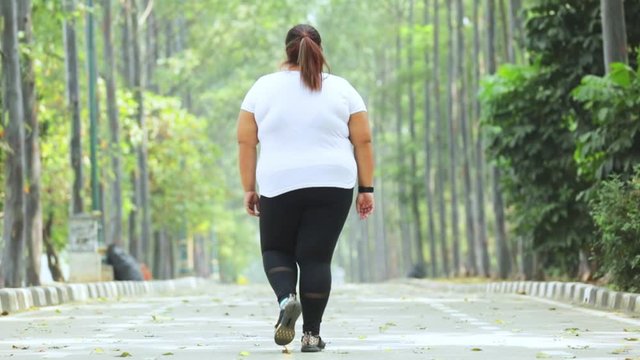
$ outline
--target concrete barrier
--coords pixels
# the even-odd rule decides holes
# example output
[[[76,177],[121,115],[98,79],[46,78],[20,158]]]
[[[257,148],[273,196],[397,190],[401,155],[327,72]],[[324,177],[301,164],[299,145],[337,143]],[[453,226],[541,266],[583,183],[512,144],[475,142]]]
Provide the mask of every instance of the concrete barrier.
[[[621,297],[621,304],[620,309],[627,312],[632,312],[634,311],[637,300],[638,295],[629,293],[623,293]]]
[[[25,288],[21,288],[13,290],[17,293],[18,306],[20,310],[24,310],[32,308],[34,305],[34,303],[31,291]]]
[[[47,300],[44,289],[41,287],[30,287],[29,290],[31,293],[33,301],[34,306],[39,307],[48,306]]]
[[[608,307],[612,309],[621,310],[622,308],[622,293],[613,291],[609,291],[608,303]]]
[[[17,293],[11,289],[0,289],[0,302],[2,305],[2,310],[10,313],[18,310],[19,309]]]

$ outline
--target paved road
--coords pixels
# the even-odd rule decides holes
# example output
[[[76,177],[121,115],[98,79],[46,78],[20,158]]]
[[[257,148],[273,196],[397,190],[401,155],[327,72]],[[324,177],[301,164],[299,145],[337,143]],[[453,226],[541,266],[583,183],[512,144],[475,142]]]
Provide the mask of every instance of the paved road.
[[[299,352],[299,339],[295,340],[286,354],[272,342],[272,326],[276,316],[275,303],[267,286],[225,286],[212,284],[197,295],[101,301],[40,309],[0,318],[0,358],[31,359],[82,359],[124,357],[130,355],[134,359],[269,359],[288,360],[313,358],[366,360],[457,359],[640,359],[640,320],[621,315],[579,308],[518,295],[471,295],[438,291],[411,283],[391,283],[375,285],[347,285],[335,289],[325,317],[322,334],[329,344],[322,354],[304,354]]]

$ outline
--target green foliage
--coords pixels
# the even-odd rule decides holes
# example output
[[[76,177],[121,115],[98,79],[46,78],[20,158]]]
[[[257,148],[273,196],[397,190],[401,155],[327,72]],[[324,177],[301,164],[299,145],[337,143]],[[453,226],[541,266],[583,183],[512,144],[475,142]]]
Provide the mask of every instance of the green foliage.
[[[622,290],[634,292],[640,292],[640,206],[640,167],[636,167],[635,174],[631,179],[624,181],[618,176],[614,176],[607,180],[602,182],[596,187],[595,198],[590,201],[591,214],[599,229],[599,236],[596,244],[600,255],[596,258],[600,263],[602,273],[611,275],[613,283]]]
[[[481,97],[485,129],[489,133],[488,153],[504,169],[503,185],[516,235],[528,238],[532,237],[545,265],[573,275],[578,262],[578,249],[587,247],[594,241],[592,220],[588,213],[587,203],[580,195],[592,186],[596,173],[603,176],[614,168],[629,169],[637,160],[638,149],[633,145],[637,140],[637,75],[628,68],[618,66],[612,74],[604,79],[587,75],[604,73],[600,10],[600,2],[596,0],[543,0],[527,10],[525,46],[532,63],[524,66],[504,65],[496,75],[484,81]],[[629,3],[625,8],[628,24],[640,14],[640,5]],[[640,43],[640,31],[629,26],[628,39],[631,46]],[[585,76],[581,86],[571,94]]]
[[[579,192],[586,184],[578,182],[575,176],[576,169],[572,158],[573,148],[572,136],[562,119],[568,104],[561,88],[548,85],[564,81],[554,72],[537,64],[525,66],[507,65],[501,67],[495,76],[487,78],[483,83],[481,93],[484,115],[483,123],[488,135],[488,153],[504,171],[502,186],[510,209],[508,213],[515,235],[533,239],[535,245],[543,254],[547,265],[559,268],[571,274],[577,265],[577,249],[581,247],[592,226],[584,204],[575,201]]]
[[[583,104],[589,115],[593,128],[581,134],[578,138],[575,159],[579,167],[579,174],[589,179],[600,180],[607,178],[610,173],[623,174],[629,177],[633,172],[633,167],[640,162],[640,68],[636,71],[624,64],[613,64],[611,72],[603,77],[587,75],[573,92],[573,97]]]

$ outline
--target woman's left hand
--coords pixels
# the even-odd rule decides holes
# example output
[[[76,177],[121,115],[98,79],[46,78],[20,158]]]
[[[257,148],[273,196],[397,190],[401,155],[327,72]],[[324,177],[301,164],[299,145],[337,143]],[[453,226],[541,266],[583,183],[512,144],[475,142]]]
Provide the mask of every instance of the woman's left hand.
[[[356,209],[359,215],[362,220],[366,219],[372,213],[374,209],[374,198],[373,193],[358,193],[356,200]]]
[[[244,205],[245,209],[249,215],[255,216],[258,217],[260,213],[259,204],[259,198],[258,194],[254,191],[247,191],[249,192],[245,192],[244,199]]]

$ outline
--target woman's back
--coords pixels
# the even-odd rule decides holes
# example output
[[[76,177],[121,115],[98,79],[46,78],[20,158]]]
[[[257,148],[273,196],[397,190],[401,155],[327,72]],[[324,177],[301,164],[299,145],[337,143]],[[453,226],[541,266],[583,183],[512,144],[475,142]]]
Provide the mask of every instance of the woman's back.
[[[345,79],[333,75],[323,74],[322,86],[319,91],[312,91],[302,82],[298,71],[281,71],[261,77],[249,91],[242,105],[242,109],[254,113],[258,129],[258,138],[260,142],[260,157],[257,170],[258,181],[262,194],[266,196],[275,196],[287,191],[305,187],[321,186],[352,187],[356,179],[357,171],[349,136],[348,120],[351,114],[366,110],[363,100],[353,87]]]

